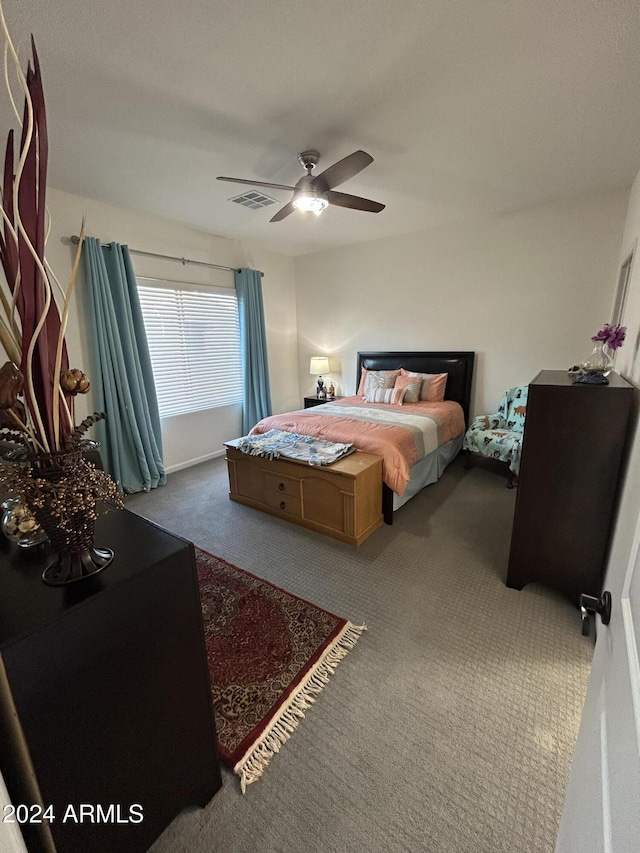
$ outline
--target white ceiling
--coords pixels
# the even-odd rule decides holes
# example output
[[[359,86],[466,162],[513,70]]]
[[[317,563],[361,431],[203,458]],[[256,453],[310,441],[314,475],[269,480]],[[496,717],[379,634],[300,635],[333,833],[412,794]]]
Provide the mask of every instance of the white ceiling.
[[[267,247],[294,255],[516,209],[574,195],[629,186],[640,167],[640,7],[637,0],[245,0],[112,0],[88,5],[87,0],[3,0],[9,27],[26,59],[29,33],[33,31],[41,58],[50,129],[49,185],[77,194],[169,218],[220,235],[257,241]],[[372,155],[375,162],[338,189],[386,203],[383,213],[373,214],[331,207],[319,217],[297,213],[278,223],[268,223],[277,206],[253,211],[226,201],[244,188],[214,180],[219,174],[293,185],[303,174],[296,155],[305,148],[317,148],[322,156],[318,172],[360,147]],[[288,192],[271,192],[284,205]],[[3,127],[13,120],[2,111]]]

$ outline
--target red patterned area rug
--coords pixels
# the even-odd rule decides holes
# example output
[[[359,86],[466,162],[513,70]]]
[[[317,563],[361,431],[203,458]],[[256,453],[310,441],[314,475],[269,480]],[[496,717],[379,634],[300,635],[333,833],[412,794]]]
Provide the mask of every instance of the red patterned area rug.
[[[354,646],[366,626],[357,626],[213,555],[196,548],[197,567],[220,755],[240,778],[242,792],[262,775],[273,756],[289,738],[339,663]]]

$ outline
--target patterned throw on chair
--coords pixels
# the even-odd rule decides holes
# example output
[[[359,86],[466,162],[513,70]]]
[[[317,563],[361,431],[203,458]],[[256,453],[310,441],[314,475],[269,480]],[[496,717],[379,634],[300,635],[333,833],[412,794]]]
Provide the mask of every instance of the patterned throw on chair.
[[[489,415],[480,415],[475,418],[465,435],[463,446],[470,458],[474,454],[506,462],[509,468],[508,488],[513,488],[513,477],[519,475],[520,461],[528,392],[528,385],[513,388],[507,391],[503,397],[496,413]],[[471,466],[469,461],[467,467]]]

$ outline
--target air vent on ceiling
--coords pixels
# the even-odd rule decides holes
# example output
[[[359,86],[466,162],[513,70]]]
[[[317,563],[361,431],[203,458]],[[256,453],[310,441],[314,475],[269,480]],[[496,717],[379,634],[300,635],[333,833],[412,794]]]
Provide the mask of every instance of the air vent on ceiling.
[[[271,198],[256,190],[251,190],[227,200],[253,209],[258,209],[266,207],[276,203],[276,199]]]

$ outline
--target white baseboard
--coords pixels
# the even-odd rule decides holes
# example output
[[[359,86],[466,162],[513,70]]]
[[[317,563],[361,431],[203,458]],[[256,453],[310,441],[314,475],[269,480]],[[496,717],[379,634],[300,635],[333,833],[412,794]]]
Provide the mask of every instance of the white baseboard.
[[[222,449],[206,455],[169,466],[165,468],[166,473],[169,474],[185,468],[191,467],[201,463],[224,455],[226,450]]]

